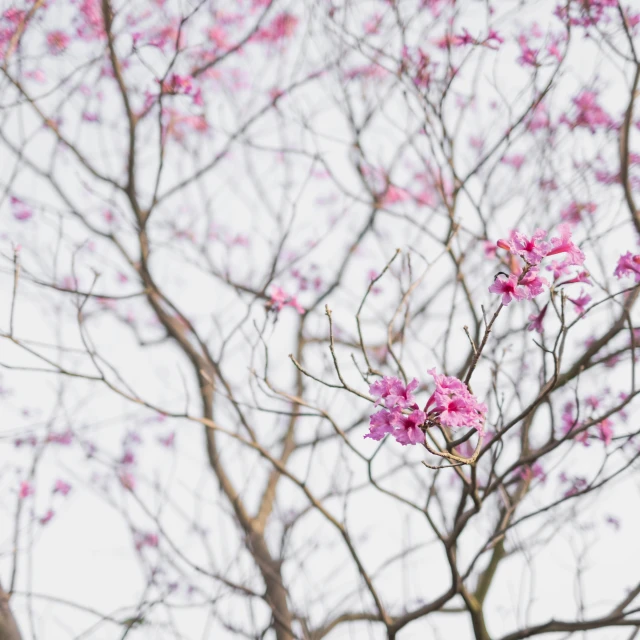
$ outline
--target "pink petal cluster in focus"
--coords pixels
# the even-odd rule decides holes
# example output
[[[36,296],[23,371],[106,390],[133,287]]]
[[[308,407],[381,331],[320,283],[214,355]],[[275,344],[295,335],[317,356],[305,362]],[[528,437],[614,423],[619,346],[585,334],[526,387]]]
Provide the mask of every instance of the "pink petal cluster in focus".
[[[429,399],[425,408],[430,418],[435,417],[444,427],[471,427],[476,429],[480,435],[484,435],[484,426],[487,410],[487,406],[476,398],[462,381],[454,377],[437,374],[434,368],[427,372],[434,378],[436,389]]]
[[[369,391],[376,399],[376,406],[383,400],[386,408],[374,413],[370,418],[370,430],[364,437],[379,441],[387,434],[392,434],[401,445],[422,443],[425,439],[424,433],[420,427],[426,420],[426,414],[418,409],[413,393],[420,383],[414,378],[406,387],[399,378],[386,376],[381,380],[377,381],[371,385]],[[403,410],[413,409],[410,414],[404,415]]]
[[[424,410],[420,410],[413,394],[420,383],[415,378],[405,386],[399,378],[387,376],[371,385],[369,391],[376,399],[375,405],[384,403],[385,408],[378,411],[370,417],[370,430],[364,437],[379,441],[389,433],[402,445],[423,443],[425,439],[424,428],[425,423],[438,424],[448,427],[466,427],[475,428],[482,436],[487,410],[486,405],[478,401],[462,381],[454,377],[437,375],[434,368],[428,371],[434,378],[437,387],[426,404]]]
[[[510,265],[512,273],[510,275],[500,274],[489,288],[490,292],[502,295],[501,303],[506,306],[513,300],[531,299],[541,294],[548,283],[539,270],[541,262],[547,257],[563,254],[562,262],[553,261],[547,269],[552,270],[555,279],[567,274],[569,267],[582,265],[584,261],[584,253],[572,242],[570,225],[565,223],[558,226],[559,236],[545,240],[547,232],[538,228],[531,237],[517,230],[511,232],[509,239],[498,239],[497,247],[508,251],[511,256]],[[530,316],[531,323],[529,330],[541,330],[540,324],[547,307],[539,316]],[[581,272],[578,276],[558,284],[568,284],[574,282],[583,282],[589,284],[587,272]],[[518,257],[523,261],[524,265],[518,264]]]

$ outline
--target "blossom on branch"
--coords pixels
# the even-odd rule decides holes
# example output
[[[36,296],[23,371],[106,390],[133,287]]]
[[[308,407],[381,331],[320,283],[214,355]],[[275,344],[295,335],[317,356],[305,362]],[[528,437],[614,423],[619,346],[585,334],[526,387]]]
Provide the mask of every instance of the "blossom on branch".
[[[585,257],[582,251],[575,245],[571,239],[571,229],[569,224],[564,223],[564,224],[559,225],[558,229],[560,233],[560,237],[551,239],[552,249],[545,255],[549,256],[561,253],[566,253],[567,255],[565,259],[572,265],[582,265],[584,261]]]
[[[398,412],[396,422],[398,426],[394,431],[393,434],[397,441],[402,445],[423,443],[425,440],[425,436],[420,426],[426,422],[426,414],[420,410],[414,410],[410,415],[406,416]]]
[[[375,382],[371,385],[369,390],[370,394],[377,398],[375,404],[378,405],[383,398],[387,409],[392,409],[396,407],[400,409],[408,408],[415,404],[415,399],[412,393],[419,385],[418,379],[414,378],[407,386],[403,385],[400,379],[393,377],[385,376],[380,380]]]
[[[619,258],[614,274],[618,279],[628,275],[634,274],[636,283],[640,281],[640,255],[632,255],[630,251]]]
[[[558,226],[559,236],[548,241],[544,240],[547,232],[539,228],[529,237],[517,230],[512,231],[508,239],[499,239],[496,246],[509,252],[509,264],[511,275],[504,274],[496,279],[489,288],[489,292],[501,294],[502,298],[502,305],[506,306],[513,300],[531,299],[541,294],[548,283],[546,279],[540,276],[539,266],[546,257],[565,253],[563,262],[553,261],[546,269],[552,271],[555,279],[568,274],[569,267],[582,265],[584,261],[584,253],[572,242],[570,225],[565,223]],[[582,282],[589,284],[588,272],[584,271],[574,278],[566,280],[563,284]],[[518,262],[518,256],[525,262],[524,269]]]
[[[281,287],[273,286],[271,290],[270,299],[266,306],[270,309],[278,313],[283,307],[288,306],[292,307],[301,314],[304,314],[305,310],[300,304],[295,296],[292,296],[286,293]]]
[[[429,399],[425,408],[430,417],[432,413],[442,425],[448,427],[466,427],[475,428],[480,435],[484,435],[484,426],[487,410],[487,406],[476,398],[462,381],[454,377],[437,374],[435,369],[431,369],[427,371],[434,378],[436,389]]]
[[[426,440],[421,426],[426,422],[427,417],[425,413],[419,409],[412,392],[419,386],[419,381],[415,377],[405,386],[398,377],[385,376],[380,380],[374,382],[370,387],[369,392],[376,398],[375,405],[378,405],[383,399],[386,408],[374,413],[370,418],[370,431],[363,437],[375,440],[381,440],[386,434],[392,434],[401,445],[422,443]],[[412,409],[411,413],[405,415],[402,411]]]
[[[531,323],[527,326],[528,331],[535,331],[542,334],[543,328],[542,323],[546,314],[548,307],[548,302],[543,308],[539,314],[530,314],[528,318]]]
[[[497,293],[502,295],[502,303],[505,307],[513,300],[520,300],[527,297],[523,287],[519,286],[518,277],[514,274],[507,277],[500,275],[489,288],[489,291],[493,293]]]

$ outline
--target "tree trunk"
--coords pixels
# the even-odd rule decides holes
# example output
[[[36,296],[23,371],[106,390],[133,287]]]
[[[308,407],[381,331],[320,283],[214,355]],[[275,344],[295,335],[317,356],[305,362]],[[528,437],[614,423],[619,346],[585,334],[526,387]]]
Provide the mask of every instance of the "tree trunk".
[[[9,604],[9,596],[0,585],[0,640],[22,640],[22,638],[15,619],[11,611]]]

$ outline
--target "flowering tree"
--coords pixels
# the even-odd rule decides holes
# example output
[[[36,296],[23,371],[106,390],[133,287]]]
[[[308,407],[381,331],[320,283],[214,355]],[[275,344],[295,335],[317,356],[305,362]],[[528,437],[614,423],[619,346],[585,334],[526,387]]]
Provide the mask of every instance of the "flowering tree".
[[[446,637],[513,640],[535,637],[631,638],[640,631],[640,581],[627,559],[635,556],[633,471],[638,469],[635,360],[640,264],[638,113],[640,12],[631,0],[456,2],[452,0],[236,0],[49,0],[28,0],[4,5],[0,18],[2,286],[0,407],[3,445],[0,640],[24,638],[403,638]]]

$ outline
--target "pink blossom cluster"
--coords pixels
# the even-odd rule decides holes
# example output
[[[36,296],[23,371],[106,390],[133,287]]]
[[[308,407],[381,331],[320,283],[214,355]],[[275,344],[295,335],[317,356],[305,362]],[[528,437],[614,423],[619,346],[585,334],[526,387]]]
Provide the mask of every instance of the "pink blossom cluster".
[[[67,496],[73,487],[68,483],[62,479],[58,479],[55,483],[53,490],[54,494],[58,493],[63,496]]]
[[[83,0],[80,6],[80,11],[81,17],[79,16],[80,23],[77,29],[77,35],[81,38],[88,41],[104,38],[106,34],[104,27],[100,1],[98,0]]]
[[[204,115],[194,115],[184,114],[172,108],[162,108],[163,126],[163,141],[170,137],[174,138],[177,142],[182,142],[187,134],[191,132],[202,134],[208,130],[209,126]]]
[[[584,127],[589,129],[593,134],[599,129],[608,129],[614,127],[615,123],[611,117],[597,102],[598,94],[594,91],[584,90],[572,100],[577,112],[570,118],[565,115],[561,117],[560,121],[566,124],[572,129],[579,127]]]
[[[298,301],[296,296],[289,295],[280,287],[276,286],[272,286],[270,295],[270,299],[267,304],[268,308],[278,313],[283,307],[289,306],[293,308],[301,314],[304,314],[305,311]]]
[[[487,406],[476,398],[462,381],[454,377],[437,374],[435,368],[427,371],[434,379],[436,387],[425,408],[429,415],[430,419],[437,419],[443,426],[452,427],[471,427],[476,429],[480,435],[484,435],[484,426],[487,410]]]
[[[574,496],[583,491],[588,487],[588,483],[585,477],[577,476],[573,477],[575,478],[570,479],[565,473],[561,473],[559,477],[560,481],[564,483],[570,483],[569,488],[565,490],[564,495],[565,498]]]
[[[546,474],[543,468],[539,462],[535,462],[531,465],[527,465],[522,467],[518,470],[518,475],[524,480],[528,482],[534,479],[538,479],[543,483],[546,479]]]
[[[405,386],[399,378],[386,376],[371,385],[369,391],[376,398],[375,405],[384,404],[384,408],[370,416],[370,430],[364,437],[379,441],[389,433],[402,445],[423,443],[425,439],[424,429],[427,423],[451,427],[466,427],[475,428],[482,436],[487,409],[486,405],[478,401],[463,382],[454,377],[437,375],[434,368],[428,372],[434,377],[436,387],[426,404],[424,410],[420,410],[413,393],[419,385],[418,380],[414,378]]]
[[[32,483],[28,481],[21,481],[18,494],[21,500],[31,496],[35,494],[35,489]]]
[[[421,443],[425,441],[424,433],[420,427],[424,424],[427,418],[426,414],[418,408],[413,393],[420,383],[415,378],[405,386],[399,378],[386,376],[370,385],[369,393],[376,398],[375,406],[384,401],[385,408],[373,414],[370,418],[370,431],[363,437],[375,440],[380,440],[388,433],[392,434],[399,443],[403,445]],[[411,410],[411,414],[405,415],[403,410]]]
[[[590,438],[594,436],[601,441],[607,446],[612,442],[614,432],[613,429],[613,422],[610,418],[606,418],[595,425],[597,432],[594,434],[590,433],[590,429],[586,429],[572,437],[574,441],[579,442],[588,447],[590,444]],[[579,430],[582,426],[577,417],[575,404],[572,402],[567,402],[563,408],[563,412],[561,416],[562,426],[562,432],[566,435]],[[600,402],[596,397],[591,396],[586,399],[587,406],[595,410],[599,406]]]
[[[0,15],[0,55],[5,55],[7,49],[10,45],[18,27],[23,23],[26,15],[25,11],[11,6]]]
[[[488,291],[502,295],[502,303],[505,307],[513,300],[531,299],[539,295],[549,283],[540,274],[540,263],[547,257],[563,254],[565,258],[560,262],[555,261],[546,269],[554,271],[554,279],[566,274],[571,266],[581,266],[584,261],[584,254],[571,240],[571,230],[569,224],[563,224],[558,227],[559,235],[546,242],[547,231],[538,228],[530,238],[520,231],[514,230],[508,240],[502,239],[497,242],[497,246],[509,252],[513,258],[519,258],[524,261],[524,268],[515,260],[511,260],[511,275],[500,275],[490,287]],[[588,274],[584,272],[559,284],[568,284],[572,282],[588,282]]]
[[[402,51],[401,71],[408,71],[416,87],[423,89],[427,89],[429,87],[432,77],[437,67],[437,63],[433,62],[430,56],[418,47],[414,52],[405,46]]]
[[[69,45],[71,39],[65,32],[58,30],[48,32],[46,39],[49,51],[53,55],[57,55],[63,53]]]
[[[166,81],[162,83],[162,91],[164,94],[177,95],[182,95],[191,96],[193,99],[193,103],[198,106],[203,106],[204,102],[203,101],[201,89],[196,87],[194,78],[190,76],[176,74],[172,74]]]
[[[288,12],[283,12],[274,17],[270,24],[260,30],[252,37],[252,41],[274,43],[284,40],[293,36],[299,21],[298,17]]]
[[[563,3],[559,4],[553,13],[565,23],[568,18],[568,23],[573,26],[580,26],[586,28],[608,21],[610,17],[607,13],[607,9],[614,10],[618,7],[618,0],[573,0],[573,2]],[[630,20],[630,27],[634,23]]]

